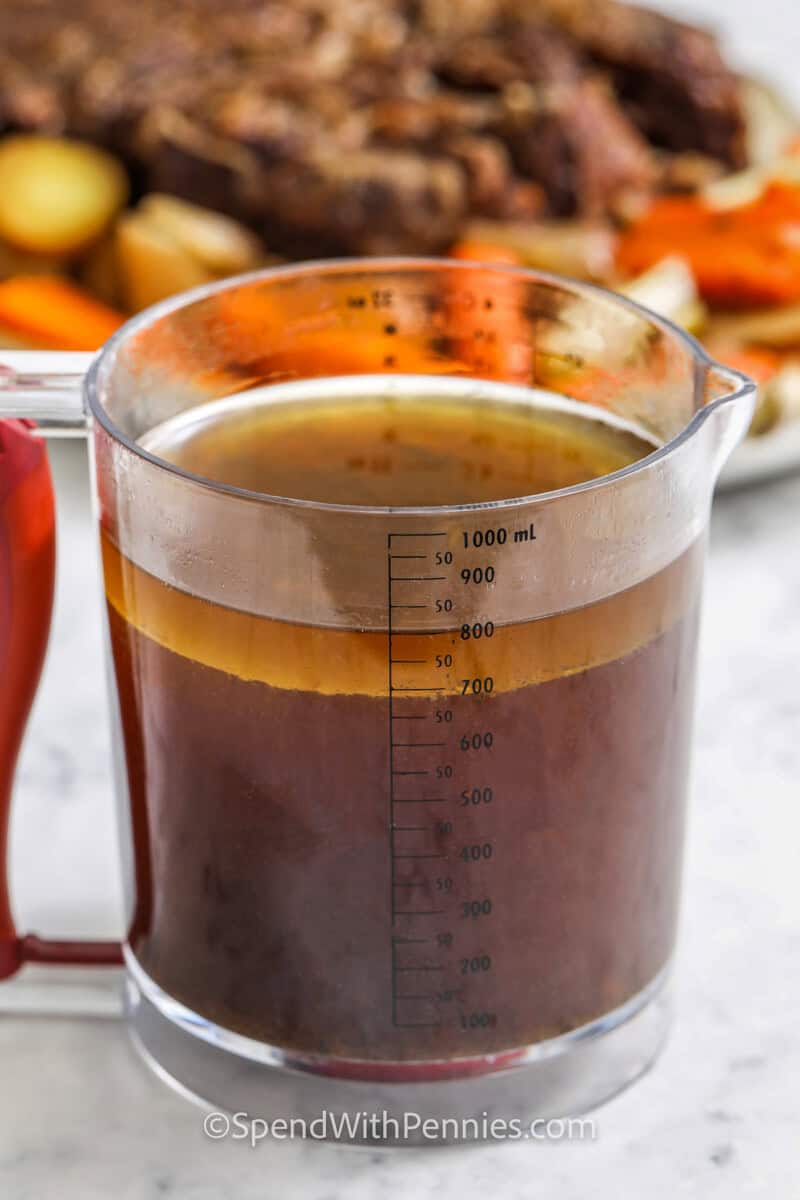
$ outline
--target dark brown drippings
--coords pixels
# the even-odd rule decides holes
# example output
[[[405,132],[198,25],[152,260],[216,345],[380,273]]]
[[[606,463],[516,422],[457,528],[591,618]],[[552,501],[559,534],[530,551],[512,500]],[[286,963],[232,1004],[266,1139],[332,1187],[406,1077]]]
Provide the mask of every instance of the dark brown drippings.
[[[655,979],[670,958],[676,917],[702,546],[695,546],[651,578],[587,607],[493,630],[490,640],[462,642],[460,627],[394,634],[390,652],[385,629],[334,629],[268,619],[188,595],[139,570],[104,536],[104,564],[133,822],[130,943],[143,970],[165,991],[205,1018],[263,1042],[305,1053],[401,1063],[499,1053],[559,1035],[617,1010]],[[557,487],[623,466],[648,449],[634,435],[573,416],[409,401],[392,412],[367,405],[289,410],[286,423],[263,411],[200,426],[201,436],[157,445],[157,453],[225,482],[325,499],[477,499]],[[394,750],[394,861],[390,856],[388,657],[408,664],[467,653],[493,681],[491,695],[463,695],[454,677],[434,695],[395,694],[393,714],[409,721]],[[460,743],[466,735],[482,738],[480,752]],[[440,465],[425,472],[424,450]]]

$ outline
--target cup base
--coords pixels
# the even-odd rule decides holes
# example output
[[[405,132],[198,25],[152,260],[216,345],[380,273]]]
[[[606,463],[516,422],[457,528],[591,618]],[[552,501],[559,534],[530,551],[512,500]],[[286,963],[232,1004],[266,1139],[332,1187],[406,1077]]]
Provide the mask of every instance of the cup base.
[[[279,1121],[273,1136],[285,1138],[291,1121],[291,1136],[363,1145],[406,1146],[573,1136],[561,1123],[603,1103],[643,1074],[657,1057],[669,1029],[670,1009],[666,970],[627,1003],[597,1021],[559,1037],[518,1050],[512,1066],[498,1067],[498,1056],[466,1060],[461,1076],[458,1062],[449,1064],[448,1077],[434,1081],[414,1079],[400,1082],[352,1078],[352,1065],[325,1058],[301,1061],[274,1047],[263,1045],[219,1027],[172,1000],[129,958],[125,1008],[134,1045],[152,1070],[169,1085],[194,1102],[229,1116],[228,1130],[245,1139],[258,1121],[261,1131]]]

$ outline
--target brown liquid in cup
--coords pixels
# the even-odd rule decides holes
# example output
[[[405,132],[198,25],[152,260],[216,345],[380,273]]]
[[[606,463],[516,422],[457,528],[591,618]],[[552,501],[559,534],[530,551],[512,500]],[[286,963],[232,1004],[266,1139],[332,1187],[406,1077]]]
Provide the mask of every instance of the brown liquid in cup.
[[[702,547],[697,546],[641,584],[587,607],[496,630],[478,646],[457,628],[394,635],[395,683],[408,663],[459,652],[459,675],[470,675],[470,655],[493,684],[491,694],[461,696],[460,678],[435,695],[396,694],[391,711],[406,743],[395,749],[395,855],[390,857],[388,832],[389,716],[386,632],[323,628],[273,620],[217,605],[171,588],[126,560],[104,533],[103,556],[131,804],[134,850],[131,946],[144,972],[170,995],[211,1021],[260,1041],[307,1054],[399,1062],[467,1057],[512,1050],[580,1027],[624,1005],[659,975],[671,956],[677,906]],[[408,401],[249,408],[148,443],[151,449],[207,477],[276,494],[353,503],[434,504],[496,499],[557,488],[618,469],[652,449],[633,434],[577,415]],[[446,736],[450,726],[466,733],[467,746]]]

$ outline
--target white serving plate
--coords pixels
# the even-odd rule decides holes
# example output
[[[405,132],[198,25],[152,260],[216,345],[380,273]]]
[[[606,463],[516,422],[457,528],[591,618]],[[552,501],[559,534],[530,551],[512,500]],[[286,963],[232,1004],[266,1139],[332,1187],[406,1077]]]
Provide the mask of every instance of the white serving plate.
[[[762,436],[747,439],[736,449],[722,472],[718,485],[718,490],[731,490],[764,482],[794,470],[800,470],[800,421],[792,421]]]

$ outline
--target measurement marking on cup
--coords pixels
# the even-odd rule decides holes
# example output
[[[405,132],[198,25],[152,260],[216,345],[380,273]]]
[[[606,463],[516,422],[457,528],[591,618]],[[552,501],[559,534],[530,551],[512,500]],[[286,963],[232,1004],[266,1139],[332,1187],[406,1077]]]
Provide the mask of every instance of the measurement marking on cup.
[[[438,967],[425,965],[417,968],[406,965],[397,965],[397,945],[421,944],[430,940],[398,937],[393,935],[391,941],[392,1006],[392,1022],[395,1027],[402,1028],[421,1027],[434,1028],[439,1027],[440,1021],[400,1021],[397,1012],[397,1007],[399,1003],[407,1001],[429,1003],[436,998],[435,993],[406,993],[398,991],[397,976],[418,970],[427,971],[435,971],[443,969]]]
[[[431,803],[447,803],[447,798],[441,797],[432,798],[428,797],[420,797],[416,798],[412,797],[408,798],[399,798],[395,797],[394,802],[396,804],[408,804]]]
[[[391,686],[391,691],[395,693],[425,693],[429,694],[434,693],[441,693],[446,689],[438,687],[419,687],[415,688],[411,687],[395,687]]]
[[[408,992],[398,987],[398,977],[416,971],[445,973],[451,964],[397,962],[397,945],[432,942],[433,938],[401,937],[394,932],[398,920],[404,924],[446,915],[447,909],[406,908],[415,896],[424,903],[427,894],[452,887],[450,877],[435,878],[426,872],[426,863],[439,864],[450,857],[440,849],[439,835],[452,832],[452,822],[439,821],[423,825],[407,825],[394,819],[395,805],[448,803],[449,796],[407,794],[417,787],[423,791],[426,777],[452,778],[453,766],[440,760],[450,742],[435,735],[453,733],[440,724],[423,740],[409,741],[410,727],[395,735],[396,721],[444,720],[432,704],[428,712],[395,711],[395,707],[416,707],[454,690],[450,674],[431,678],[433,671],[454,666],[451,652],[438,659],[404,656],[396,635],[421,632],[413,614],[453,612],[454,600],[441,594],[450,577],[444,573],[397,574],[397,563],[414,561],[438,567],[450,567],[454,553],[446,547],[426,554],[410,543],[415,539],[447,539],[446,531],[404,532],[387,534],[387,651],[389,825],[391,941],[392,1023],[395,1028],[436,1028],[443,1022],[426,1018],[433,1015],[431,1008],[453,994],[447,986],[440,992]],[[396,864],[410,861],[418,865],[413,868],[418,878],[402,878]],[[452,944],[452,934],[434,928],[438,946]],[[395,840],[411,833],[415,834],[415,842]],[[403,847],[418,845],[417,853],[404,852]],[[405,794],[399,795],[398,779]],[[404,673],[397,679],[397,668]],[[475,581],[480,586],[482,574]],[[452,713],[445,719],[452,723]]]
[[[405,965],[396,967],[397,973],[404,973],[421,971],[438,972],[447,969],[442,965]]]
[[[435,916],[444,915],[445,910],[395,910],[395,916]]]
[[[410,860],[433,859],[444,859],[448,856],[444,854],[395,854],[395,860]]]
[[[539,533],[531,522],[522,529],[480,521],[458,530],[407,532],[387,535],[387,684],[389,719],[389,833],[392,929],[429,929],[442,964],[397,962],[395,934],[391,940],[392,1022],[396,1028],[448,1026],[460,1032],[496,1029],[499,1019],[492,1002],[502,990],[491,950],[498,917],[493,872],[502,862],[502,841],[497,841],[497,818],[504,805],[504,792],[492,772],[500,763],[508,734],[495,726],[495,698],[509,686],[506,678],[496,676],[508,656],[496,653],[496,635],[502,636],[500,601],[503,581],[513,581],[525,553],[535,551]],[[406,826],[392,820],[396,804],[449,804],[452,810],[426,826]],[[441,989],[429,994],[399,991],[397,977],[413,971],[440,971]],[[423,556],[419,575],[399,575],[396,563],[413,559],[421,538],[445,539]],[[414,742],[412,726],[394,739],[394,721],[427,719],[432,724]],[[396,838],[414,832],[417,854],[404,853]],[[445,905],[438,909],[400,907],[415,900],[424,904],[436,900]],[[416,651],[418,646],[431,650],[427,658],[404,657],[403,650]],[[413,878],[403,877],[408,869],[396,864],[414,859]],[[417,789],[442,791],[435,796],[413,794]],[[438,781],[414,783],[415,775]],[[453,985],[464,975],[464,988]],[[422,1019],[436,1013],[438,1021]]]
[[[439,748],[443,747],[447,744],[443,742],[416,742],[412,743],[393,743],[392,749],[409,748]]]

